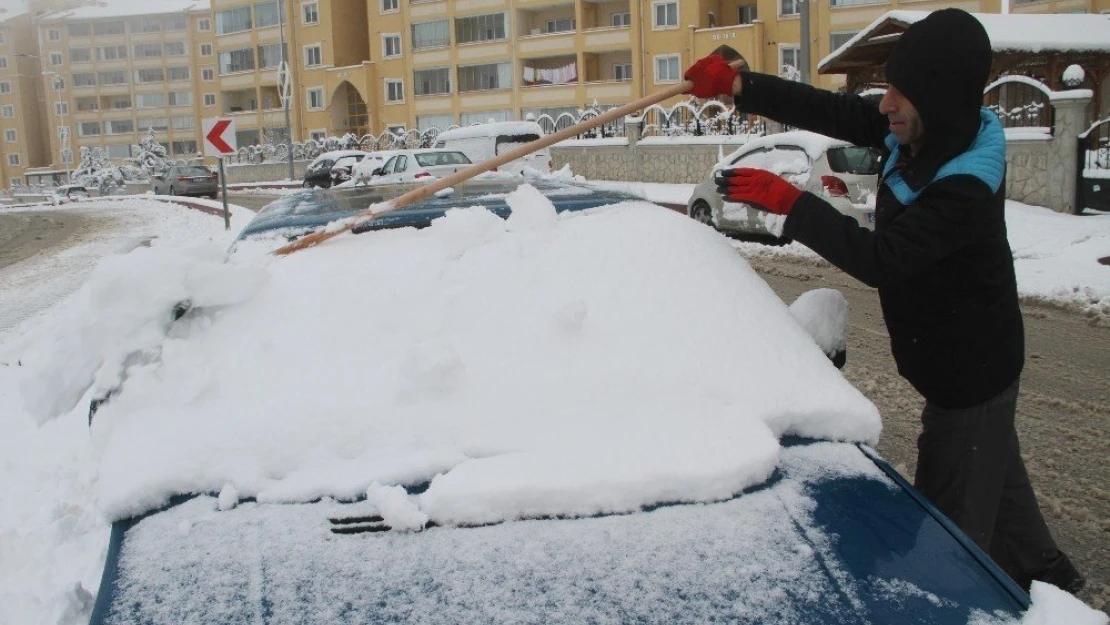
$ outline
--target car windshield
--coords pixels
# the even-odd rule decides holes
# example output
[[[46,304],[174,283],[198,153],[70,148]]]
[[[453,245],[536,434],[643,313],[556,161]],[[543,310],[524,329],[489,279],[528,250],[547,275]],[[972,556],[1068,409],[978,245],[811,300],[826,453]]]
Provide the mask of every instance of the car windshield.
[[[448,165],[462,165],[471,164],[470,160],[463,152],[452,151],[450,152],[438,152],[418,153],[414,155],[419,166],[426,167]]]
[[[837,173],[864,175],[877,175],[882,169],[881,152],[874,148],[849,146],[828,149],[827,155],[830,168]]]
[[[178,175],[187,176],[210,176],[211,172],[206,168],[199,166],[189,166],[187,167],[181,167],[177,169]]]

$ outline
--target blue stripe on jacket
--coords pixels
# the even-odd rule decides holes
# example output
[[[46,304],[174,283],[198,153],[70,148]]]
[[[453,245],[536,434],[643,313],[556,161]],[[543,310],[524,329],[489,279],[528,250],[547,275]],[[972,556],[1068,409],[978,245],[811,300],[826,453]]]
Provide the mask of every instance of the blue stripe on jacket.
[[[900,171],[892,172],[898,160],[900,148],[892,132],[888,134],[885,139],[890,155],[884,167],[883,176],[884,181],[902,205],[908,205],[915,201],[929,184],[946,177],[956,175],[970,175],[979,179],[989,186],[992,192],[996,192],[1001,184],[1005,171],[1005,133],[996,114],[984,107],[980,112],[981,123],[979,132],[968,150],[944,164],[937,172],[933,179],[919,190],[912,190],[903,178]]]

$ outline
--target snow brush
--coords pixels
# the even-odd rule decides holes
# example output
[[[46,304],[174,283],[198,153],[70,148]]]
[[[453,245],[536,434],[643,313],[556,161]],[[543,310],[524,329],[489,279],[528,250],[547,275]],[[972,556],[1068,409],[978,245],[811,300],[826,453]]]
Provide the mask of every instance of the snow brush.
[[[693,82],[685,80],[666,89],[586,120],[502,154],[483,161],[429,184],[410,191],[390,201],[373,205],[359,214],[319,231],[301,238],[274,251],[275,255],[287,255],[319,244],[352,229],[361,222],[377,217],[433,195],[438,192],[468,180],[484,172],[497,170],[500,166],[567,139],[572,138],[586,131],[636,112],[675,96],[683,95],[693,88]],[[741,55],[729,46],[721,46],[712,53],[721,56],[738,69],[747,69],[747,63]]]

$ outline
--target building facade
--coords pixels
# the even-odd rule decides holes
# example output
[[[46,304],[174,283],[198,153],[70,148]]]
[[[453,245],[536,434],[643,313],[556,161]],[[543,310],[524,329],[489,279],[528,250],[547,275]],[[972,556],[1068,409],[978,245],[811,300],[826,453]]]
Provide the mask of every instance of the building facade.
[[[0,179],[6,187],[27,174],[28,166],[64,171],[75,167],[82,146],[103,148],[113,158],[124,159],[151,128],[173,157],[190,158],[202,149],[201,121],[214,116],[235,118],[239,147],[354,133],[360,135],[538,116],[626,104],[679,81],[686,66],[724,44],[735,48],[758,71],[787,75],[802,65],[801,10],[809,10],[809,62],[811,82],[830,89],[844,87],[843,75],[817,75],[818,62],[885,12],[896,9],[927,10],[956,6],[972,12],[999,13],[1002,0],[830,0],[815,2],[791,0],[159,0],[140,14],[81,0],[32,0],[28,13],[0,17]],[[1014,12],[1110,12],[1110,0],[1014,0]],[[284,105],[283,84],[289,99],[288,114]]]

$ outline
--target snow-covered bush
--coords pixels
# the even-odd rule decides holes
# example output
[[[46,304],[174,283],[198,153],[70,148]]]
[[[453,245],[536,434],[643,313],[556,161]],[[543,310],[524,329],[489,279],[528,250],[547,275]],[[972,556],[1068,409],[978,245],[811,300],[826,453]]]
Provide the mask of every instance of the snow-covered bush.
[[[169,168],[168,155],[165,147],[156,140],[152,127],[138,146],[132,146],[132,152],[136,157],[136,166],[147,176],[164,172]]]

